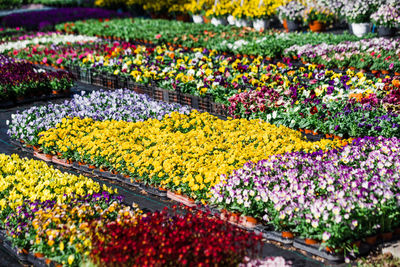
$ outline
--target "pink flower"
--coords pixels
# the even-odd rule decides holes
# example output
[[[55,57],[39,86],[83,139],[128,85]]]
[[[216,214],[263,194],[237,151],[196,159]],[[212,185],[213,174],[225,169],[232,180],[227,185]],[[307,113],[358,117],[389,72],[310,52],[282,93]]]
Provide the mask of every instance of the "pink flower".
[[[163,36],[161,34],[157,34],[155,37],[157,39],[159,39]]]
[[[58,58],[56,62],[57,64],[61,64],[63,62],[63,58]]]
[[[46,64],[48,60],[47,57],[44,57],[42,61],[42,62]]]
[[[392,63],[389,65],[389,69],[393,69],[394,65],[394,63]]]

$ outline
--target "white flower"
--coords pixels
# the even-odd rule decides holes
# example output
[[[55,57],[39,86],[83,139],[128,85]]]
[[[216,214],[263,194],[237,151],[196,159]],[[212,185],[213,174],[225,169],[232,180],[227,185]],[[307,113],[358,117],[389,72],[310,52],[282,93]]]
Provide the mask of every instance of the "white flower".
[[[326,241],[330,239],[331,235],[329,232],[324,232],[322,236],[323,241]]]

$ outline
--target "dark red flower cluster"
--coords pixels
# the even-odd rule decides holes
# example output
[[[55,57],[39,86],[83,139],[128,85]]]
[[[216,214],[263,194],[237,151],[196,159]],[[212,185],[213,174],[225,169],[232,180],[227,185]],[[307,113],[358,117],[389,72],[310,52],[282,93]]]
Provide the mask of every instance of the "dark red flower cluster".
[[[170,213],[166,210],[144,215],[135,224],[125,225],[111,223],[105,226],[101,225],[93,225],[91,231],[93,233],[92,240],[93,249],[91,253],[92,260],[102,266],[236,266],[243,261],[245,256],[253,257],[259,252],[261,238],[238,228],[220,219],[212,218],[209,213],[187,209],[179,212],[175,209]]]

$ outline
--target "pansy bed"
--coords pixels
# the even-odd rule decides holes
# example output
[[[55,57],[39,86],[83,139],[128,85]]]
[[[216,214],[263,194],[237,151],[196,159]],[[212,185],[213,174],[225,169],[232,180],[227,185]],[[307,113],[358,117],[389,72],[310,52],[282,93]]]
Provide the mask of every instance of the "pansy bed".
[[[26,58],[36,63],[51,64],[57,67],[69,67],[79,79],[94,84],[116,88],[117,86],[133,88],[137,91],[144,92],[158,99],[187,104],[215,113],[220,113],[215,103],[222,103],[227,106],[226,111],[220,111],[236,118],[262,118],[268,122],[296,129],[305,129],[324,134],[348,137],[377,136],[381,135],[386,137],[399,136],[399,89],[400,83],[398,77],[385,76],[380,78],[371,77],[359,72],[348,70],[344,73],[325,69],[321,66],[311,65],[304,67],[295,67],[290,64],[278,63],[274,65],[260,56],[254,58],[218,55],[216,51],[197,49],[190,51],[159,46],[154,48],[133,45],[125,42],[117,42],[111,43],[91,40],[77,43],[62,44],[49,48],[46,43],[27,46],[23,49],[15,51],[17,57]],[[53,38],[64,39],[61,35]]]
[[[86,177],[68,174],[49,166],[42,161],[23,159],[16,155],[8,156],[0,153],[0,235],[6,247],[10,247],[20,260],[38,265],[71,266],[80,266],[85,263],[97,266],[133,265],[146,262],[150,265],[160,265],[173,262],[178,265],[183,265],[190,261],[197,264],[221,264],[225,266],[235,266],[253,261],[262,262],[277,262],[284,264],[283,258],[256,260],[260,238],[254,234],[244,231],[217,218],[212,218],[205,212],[187,210],[183,213],[165,211],[145,214],[135,205],[128,206],[122,202],[122,197],[117,195],[117,192]],[[177,250],[180,253],[170,253]]]

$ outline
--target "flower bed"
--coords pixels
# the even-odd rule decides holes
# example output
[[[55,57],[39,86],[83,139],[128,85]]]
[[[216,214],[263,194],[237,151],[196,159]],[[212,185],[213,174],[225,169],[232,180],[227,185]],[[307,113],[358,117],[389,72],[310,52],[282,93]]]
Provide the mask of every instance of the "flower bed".
[[[277,68],[287,76],[285,70],[293,70],[298,80],[305,80],[309,79],[303,68],[289,68],[284,64],[278,62],[276,67],[260,56],[254,58],[217,55],[215,50],[197,49],[190,51],[182,49],[168,49],[160,46],[153,48],[133,45],[125,42],[116,42],[112,43],[104,42],[86,42],[76,44],[48,45],[31,45],[24,49],[9,51],[8,54],[43,64],[51,64],[57,67],[66,67],[72,64],[71,69],[79,65],[80,79],[101,85],[115,84],[118,77],[126,78],[134,82],[147,85],[155,85],[164,89],[171,90],[202,97],[210,96],[217,103],[228,103],[227,99],[238,92],[272,86],[276,81],[269,79],[271,74],[277,74]],[[352,83],[365,89],[367,81],[361,81],[359,84]],[[372,79],[373,84],[380,80]]]
[[[399,88],[400,84],[398,78],[369,79],[361,73],[356,73],[349,71],[345,74],[336,73],[331,71],[318,70],[311,66],[307,69],[301,68],[296,70],[290,69],[279,69],[272,71],[269,77],[270,84],[258,91],[249,91],[240,93],[230,98],[229,114],[236,118],[261,118],[271,123],[285,126],[296,129],[307,129],[330,135],[358,137],[367,136],[383,136],[387,137],[400,136],[400,118],[398,114],[399,100]]]
[[[216,55],[215,51],[201,50],[190,51],[179,49],[171,51],[165,47],[148,48],[125,43],[90,42],[76,44],[53,46],[50,50],[46,45],[32,46],[28,49],[15,51],[18,57],[69,68],[81,79],[95,84],[115,88],[126,86],[160,100],[185,104],[211,112],[223,115],[214,103],[230,104],[228,111],[233,117],[252,118],[260,117],[272,123],[281,124],[296,129],[301,128],[339,136],[399,136],[399,118],[397,114],[399,103],[397,95],[399,83],[397,78],[368,78],[365,74],[348,71],[344,73],[323,70],[322,66],[295,67],[280,63],[273,65],[261,57],[253,58],[241,58]],[[169,91],[159,90],[158,87]],[[76,67],[79,61],[80,67]]]
[[[140,218],[137,222],[123,225],[101,223],[92,225],[91,232],[96,234],[93,240],[93,249],[90,256],[95,263],[104,266],[113,266],[113,262],[126,266],[142,265],[142,264],[154,266],[168,265],[179,266],[190,264],[201,265],[236,266],[244,261],[246,255],[254,257],[258,249],[260,239],[251,233],[247,233],[242,230],[219,219],[209,218],[209,214],[189,209],[184,215],[174,212],[170,214],[166,209]]]
[[[45,132],[39,133],[39,144],[45,153],[61,153],[61,157],[75,161],[85,162],[100,168],[115,170],[120,173],[131,177],[139,181],[159,187],[163,187],[199,200],[209,199],[209,188],[218,183],[220,174],[228,174],[249,160],[258,160],[276,154],[282,154],[293,151],[307,151],[324,150],[345,144],[347,141],[337,141],[323,140],[316,142],[311,142],[304,140],[299,132],[291,130],[285,127],[278,127],[255,120],[221,120],[206,113],[192,112],[188,115],[180,114],[175,112],[164,117],[161,121],[153,119],[142,122],[106,121],[95,121],[89,118],[81,119],[63,119],[61,124]]]
[[[373,138],[367,137],[354,140],[351,144],[341,149],[323,152],[307,153],[297,152],[272,156],[265,160],[246,163],[241,169],[234,171],[232,175],[224,177],[221,182],[212,189],[213,201],[221,208],[255,217],[279,231],[290,231],[303,238],[315,239],[320,242],[323,249],[327,247],[339,251],[345,247],[352,247],[355,241],[382,233],[392,232],[399,224],[400,211],[398,205],[400,199],[399,182],[399,173],[400,163],[397,154],[400,148],[399,138]]]
[[[99,40],[95,37],[84,36],[80,35],[65,35],[53,32],[37,32],[32,34],[27,34],[20,36],[15,37],[11,40],[0,45],[0,52],[2,53],[6,51],[11,51],[13,55],[17,57],[18,53],[13,52],[17,50],[24,49],[30,45],[36,47],[36,49],[32,48],[33,52],[37,52],[37,44],[49,44],[55,45],[69,43],[89,42]]]
[[[210,24],[203,24],[183,23],[178,21],[156,20],[152,20],[136,18],[134,20],[126,18],[127,19],[113,19],[108,21],[90,20],[80,21],[57,25],[57,30],[94,36],[98,36],[115,37],[124,40],[147,42],[155,44],[174,44],[194,48],[205,48],[222,52],[238,53],[249,55],[259,55],[271,57],[271,58],[284,56],[283,50],[295,44],[299,45],[324,43],[332,44],[336,44],[343,41],[355,41],[361,39],[352,35],[348,34],[335,35],[331,34],[299,33],[283,33],[271,31],[261,32],[244,28],[239,28],[231,26],[214,26]]]
[[[63,22],[69,22],[84,19],[92,18],[96,18],[103,19],[101,18],[123,17],[128,15],[125,13],[120,13],[113,11],[97,8],[84,8],[78,7],[76,8],[61,8],[42,11],[27,12],[21,13],[17,13],[5,16],[2,20],[3,25],[7,27],[17,27],[21,26],[27,29],[43,29],[48,28],[52,29],[55,24]]]
[[[57,94],[62,92],[69,91],[73,84],[72,77],[66,72],[58,71],[60,72],[45,72],[34,68],[32,64],[22,61],[20,61],[0,55],[0,100],[5,102],[9,100],[17,100],[29,96],[42,96],[43,94],[48,95],[52,93]]]
[[[120,196],[115,195],[114,191],[87,178],[63,173],[41,161],[22,159],[15,155],[11,156],[0,154],[0,189],[0,222],[1,238],[6,238],[5,243],[15,247],[20,255],[30,252],[29,261],[47,265],[79,266],[90,259],[103,266],[140,262],[157,263],[173,263],[184,264],[188,262],[216,264],[227,266],[235,266],[239,263],[248,262],[255,256],[259,248],[260,237],[237,228],[217,218],[211,218],[208,213],[186,210],[183,214],[174,212],[170,215],[166,209],[161,212],[143,215],[137,206],[130,207],[123,204]]]
[[[322,64],[330,68],[336,67],[343,68],[353,67],[357,69],[370,70],[400,72],[399,54],[400,52],[400,39],[396,38],[386,39],[388,38],[373,38],[352,42],[348,41],[335,44],[328,44],[324,43],[318,44],[294,45],[286,49],[284,53],[289,56],[295,56],[301,58],[306,61],[318,64]]]
[[[189,113],[189,108],[174,104],[169,104],[155,101],[144,95],[140,95],[128,90],[124,90],[120,89],[115,91],[99,91],[93,92],[87,95],[74,95],[72,100],[67,100],[62,104],[54,104],[32,107],[20,113],[13,114],[9,126],[8,133],[13,140],[23,140],[26,144],[33,145],[37,145],[38,139],[38,133],[49,129],[56,126],[65,117],[78,117],[83,118],[88,117],[97,120],[122,120],[130,122],[142,121],[151,118],[162,119],[164,115],[176,111],[183,113]]]

